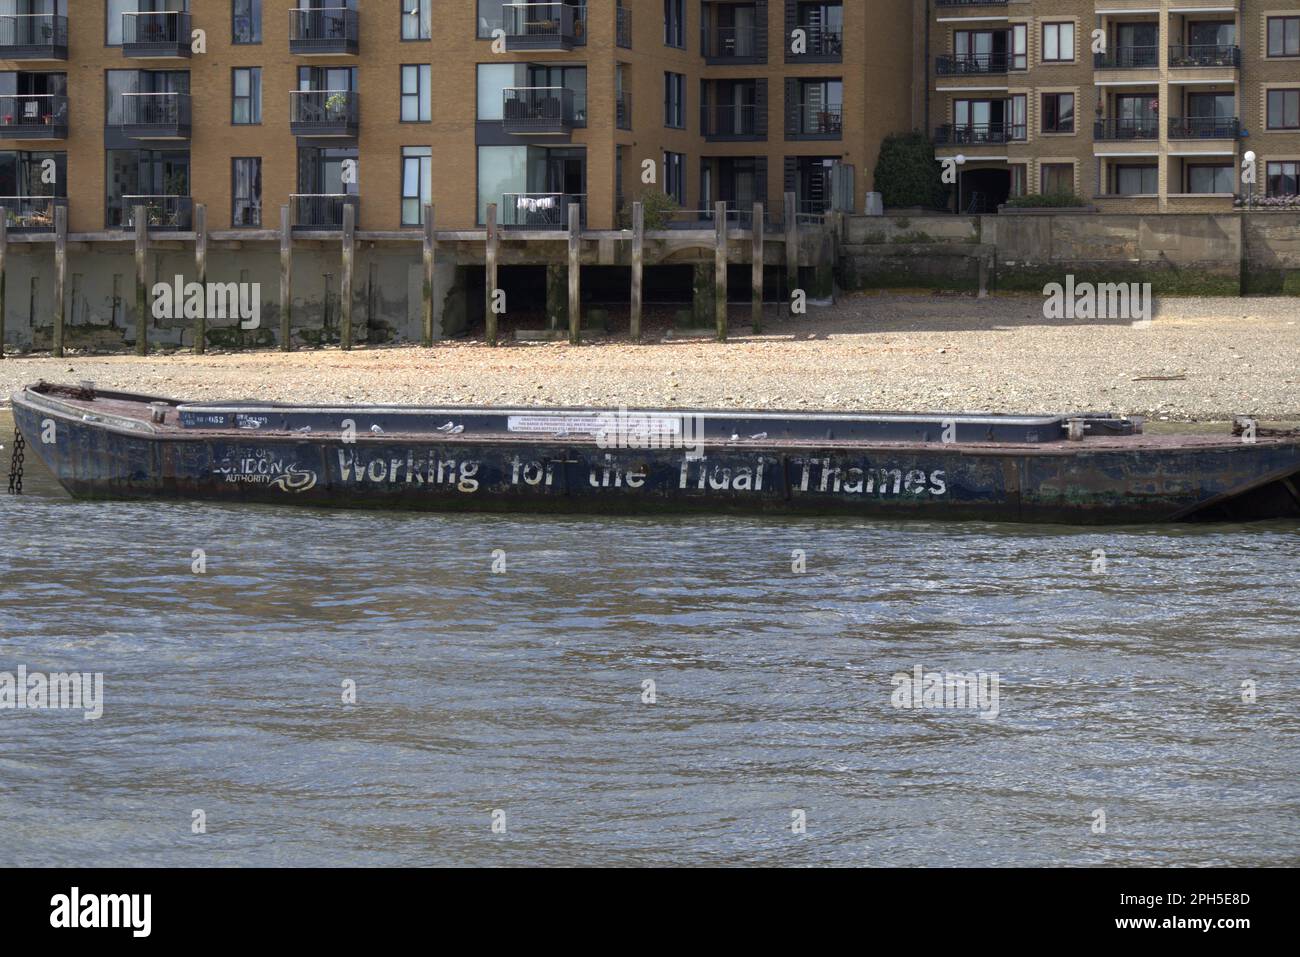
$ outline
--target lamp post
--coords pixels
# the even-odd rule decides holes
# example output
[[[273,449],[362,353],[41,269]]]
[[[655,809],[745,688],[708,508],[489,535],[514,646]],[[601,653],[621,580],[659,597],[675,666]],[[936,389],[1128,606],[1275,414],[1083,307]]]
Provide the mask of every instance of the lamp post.
[[[1242,180],[1244,184],[1248,186],[1247,209],[1253,208],[1257,178],[1256,165],[1257,156],[1253,150],[1248,150],[1243,156]]]
[[[957,187],[955,203],[955,214],[960,215],[962,211],[961,207],[962,191],[962,180],[961,176],[963,167],[966,161],[964,154],[959,154],[953,158],[957,168]]]

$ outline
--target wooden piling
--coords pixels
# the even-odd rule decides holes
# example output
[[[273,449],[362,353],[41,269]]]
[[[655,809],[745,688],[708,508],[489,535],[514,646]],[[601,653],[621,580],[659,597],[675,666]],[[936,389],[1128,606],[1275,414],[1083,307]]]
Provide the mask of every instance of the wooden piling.
[[[345,203],[343,213],[342,266],[341,289],[341,349],[351,350],[353,343],[353,281],[355,262],[355,206],[350,203]]]
[[[422,305],[422,345],[427,348],[433,345],[435,318],[434,313],[434,271],[436,255],[435,208],[432,204],[425,204],[424,209]]]
[[[728,236],[727,207],[725,202],[716,202],[715,207],[715,312],[716,332],[718,341],[725,341],[727,337],[728,250],[727,246]]]
[[[988,290],[989,268],[989,256],[981,252],[978,262],[978,279],[979,285],[977,298],[987,298],[989,294]]]
[[[630,332],[634,341],[640,342],[643,302],[644,242],[644,207],[642,202],[634,202],[632,209],[632,232],[631,305]]]
[[[280,212],[280,288],[279,296],[280,308],[280,351],[289,352],[292,347],[291,333],[292,325],[292,232],[290,206],[282,205]]]
[[[206,225],[206,204],[195,204],[194,212],[196,280],[205,290],[207,281],[207,263],[208,237]],[[194,354],[203,354],[205,350],[206,330],[206,310],[200,310],[195,322],[193,350]]]
[[[497,314],[494,309],[494,303],[498,286],[498,266],[499,234],[497,218],[498,213],[497,204],[487,204],[486,225],[487,233],[485,254],[486,272],[485,293],[486,297],[485,328],[487,345],[496,347],[498,340],[498,325]]]
[[[764,203],[754,203],[752,218],[752,295],[751,320],[753,332],[757,334],[762,332],[764,280]]]
[[[0,360],[4,357],[6,305],[6,266],[8,237],[7,232],[7,209],[0,205]]]
[[[136,355],[145,356],[148,352],[148,327],[149,319],[147,275],[147,256],[149,237],[147,211],[144,205],[136,205],[133,210],[135,230],[135,241],[134,250],[136,273],[135,281],[136,317]]]
[[[574,346],[580,342],[581,312],[580,277],[580,254],[581,232],[580,220],[581,208],[578,203],[570,203],[568,207],[568,288],[569,340]]]
[[[59,204],[55,209],[55,266],[54,289],[53,340],[52,354],[56,357],[62,357],[64,353],[65,313],[65,301],[67,274],[67,207]]]
[[[792,294],[798,288],[799,240],[797,213],[797,201],[795,192],[787,192],[784,196],[785,262],[786,266],[787,294]]]

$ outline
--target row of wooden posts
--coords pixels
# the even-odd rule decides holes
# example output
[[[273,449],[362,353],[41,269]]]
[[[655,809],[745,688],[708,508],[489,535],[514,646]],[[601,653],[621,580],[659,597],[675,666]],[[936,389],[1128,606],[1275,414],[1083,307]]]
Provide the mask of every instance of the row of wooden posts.
[[[135,354],[147,356],[150,309],[148,301],[147,260],[149,237],[146,207],[134,208],[134,234],[136,329]],[[345,351],[353,347],[353,284],[356,226],[354,205],[343,206],[340,344]],[[67,272],[67,206],[55,207],[55,278],[52,354],[60,358],[65,352],[65,292]],[[567,237],[569,342],[578,344],[581,333],[580,253],[581,249],[580,206],[570,204]],[[715,206],[715,315],[717,339],[724,341],[728,334],[727,281],[728,253],[727,207],[721,202]],[[280,229],[280,351],[291,350],[292,298],[292,236],[289,206],[282,206]],[[422,342],[427,347],[433,343],[435,313],[434,292],[434,266],[437,254],[434,205],[424,206]],[[635,341],[641,338],[645,227],[644,206],[638,202],[632,207],[631,302],[630,332]],[[500,238],[496,204],[487,206],[485,332],[488,345],[498,344],[498,315],[494,309]],[[753,206],[752,241],[752,323],[755,332],[761,331],[764,261],[764,206],[759,202]],[[798,241],[794,193],[785,196],[786,267],[792,289],[797,285]],[[196,280],[206,287],[208,240],[205,205],[194,205]],[[4,356],[7,214],[0,207],[0,358]],[[206,322],[202,316],[196,320],[193,351],[201,355],[205,350]]]

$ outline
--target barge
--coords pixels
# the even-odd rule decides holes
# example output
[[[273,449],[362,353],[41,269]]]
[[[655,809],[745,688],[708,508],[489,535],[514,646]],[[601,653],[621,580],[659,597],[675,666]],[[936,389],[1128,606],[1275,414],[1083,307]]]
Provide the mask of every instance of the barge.
[[[1146,434],[1140,419],[1096,413],[1038,416],[1001,415],[540,408],[305,406],[249,402],[191,402],[77,386],[37,383],[12,396],[17,431],[72,496],[82,499],[184,499],[324,507],[629,514],[666,512],[807,514],[916,519],[1099,524],[1300,519],[1300,436],[1247,429],[1244,434]]]

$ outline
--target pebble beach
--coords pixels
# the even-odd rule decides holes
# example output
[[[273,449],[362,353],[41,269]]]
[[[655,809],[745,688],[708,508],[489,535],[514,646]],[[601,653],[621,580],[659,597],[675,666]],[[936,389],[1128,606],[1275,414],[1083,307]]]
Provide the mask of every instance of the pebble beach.
[[[582,344],[505,342],[494,349],[475,339],[448,340],[427,349],[411,345],[303,350],[152,354],[142,358],[131,355],[10,355],[0,362],[0,388],[5,396],[28,382],[93,380],[98,386],[196,400],[249,399],[287,402],[702,407],[777,409],[1026,412],[1110,411],[1168,421],[1226,421],[1239,414],[1279,421],[1300,421],[1300,300],[1290,298],[1159,300],[1153,322],[1141,328],[1125,322],[1045,320],[1038,297],[893,295],[854,295],[800,317],[767,316],[762,335],[752,335],[746,306],[735,306],[728,343],[670,333],[665,315],[651,312],[642,344],[617,333],[627,325],[614,314],[611,335],[590,338]]]

